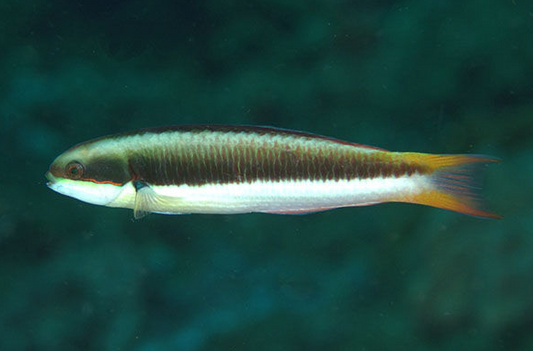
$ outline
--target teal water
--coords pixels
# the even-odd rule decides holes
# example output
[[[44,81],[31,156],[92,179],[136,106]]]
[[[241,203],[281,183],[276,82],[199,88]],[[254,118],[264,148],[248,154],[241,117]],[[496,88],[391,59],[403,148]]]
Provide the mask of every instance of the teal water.
[[[102,0],[8,1],[0,3],[0,146],[2,162],[0,204],[0,350],[502,350],[533,350],[533,161],[533,4],[523,1],[232,1],[106,1]],[[503,220],[483,220],[422,206],[395,204],[337,210],[304,216],[246,215],[153,215],[134,222],[132,211],[88,205],[46,189],[44,174],[53,158],[73,144],[103,135],[151,126],[195,123],[267,125],[307,131],[399,151],[489,154],[504,161],[489,167],[484,186],[490,208],[504,216]]]

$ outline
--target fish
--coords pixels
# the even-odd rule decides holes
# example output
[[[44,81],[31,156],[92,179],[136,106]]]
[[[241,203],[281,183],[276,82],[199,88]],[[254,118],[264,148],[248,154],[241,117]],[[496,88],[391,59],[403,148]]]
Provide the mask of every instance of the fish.
[[[241,213],[304,214],[339,208],[371,205],[388,202],[399,202],[425,205],[482,218],[503,218],[497,214],[487,210],[481,197],[481,178],[488,164],[501,161],[494,157],[469,154],[434,154],[411,152],[392,152],[379,148],[299,131],[258,126],[220,125],[184,125],[150,128],[102,137],[75,145],[60,155],[52,162],[46,175],[48,187],[61,194],[95,205],[132,209],[136,220],[150,213],[171,214],[237,214]]]

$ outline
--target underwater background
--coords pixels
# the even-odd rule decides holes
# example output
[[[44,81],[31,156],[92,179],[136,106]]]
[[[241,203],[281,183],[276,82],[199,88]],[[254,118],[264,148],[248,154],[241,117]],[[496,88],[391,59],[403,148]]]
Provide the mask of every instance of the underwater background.
[[[520,0],[424,1],[273,0],[219,1],[4,0],[0,2],[0,147],[2,164],[0,202],[0,350],[459,350],[533,350],[533,2]],[[73,144],[104,135],[152,126],[201,123],[266,125],[306,131],[398,151],[489,154],[504,161],[488,168],[483,191],[492,210],[504,216],[504,220],[483,220],[438,209],[406,204],[386,204],[296,216],[268,215],[152,215],[134,222],[132,211],[91,205],[51,192],[43,175],[54,158]]]

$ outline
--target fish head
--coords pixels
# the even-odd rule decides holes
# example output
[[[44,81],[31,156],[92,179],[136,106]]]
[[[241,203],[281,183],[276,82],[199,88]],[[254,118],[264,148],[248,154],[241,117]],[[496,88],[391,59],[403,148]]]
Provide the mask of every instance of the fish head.
[[[45,176],[50,181],[46,184],[52,190],[88,203],[99,205],[107,205],[116,199],[121,193],[126,185],[132,178],[126,157],[113,147],[112,142],[105,140],[84,143],[77,145],[58,156],[52,163]]]

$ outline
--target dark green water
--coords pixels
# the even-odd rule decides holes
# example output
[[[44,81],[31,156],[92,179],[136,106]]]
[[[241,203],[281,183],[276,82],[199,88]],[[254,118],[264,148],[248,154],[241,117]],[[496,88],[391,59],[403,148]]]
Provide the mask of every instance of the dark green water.
[[[516,350],[533,350],[533,55],[533,3],[525,1],[273,1],[107,1],[103,0],[9,1],[0,2],[0,146],[2,163],[0,202],[0,350]],[[504,160],[488,169],[484,190],[491,208],[506,217],[502,220],[482,220],[436,209],[402,203],[338,210],[303,216],[245,215],[226,216],[204,215],[169,216],[155,215],[135,222],[131,211],[84,204],[46,189],[44,174],[53,158],[73,144],[99,136],[148,126],[199,123],[268,125],[313,132],[398,151],[489,154]]]

